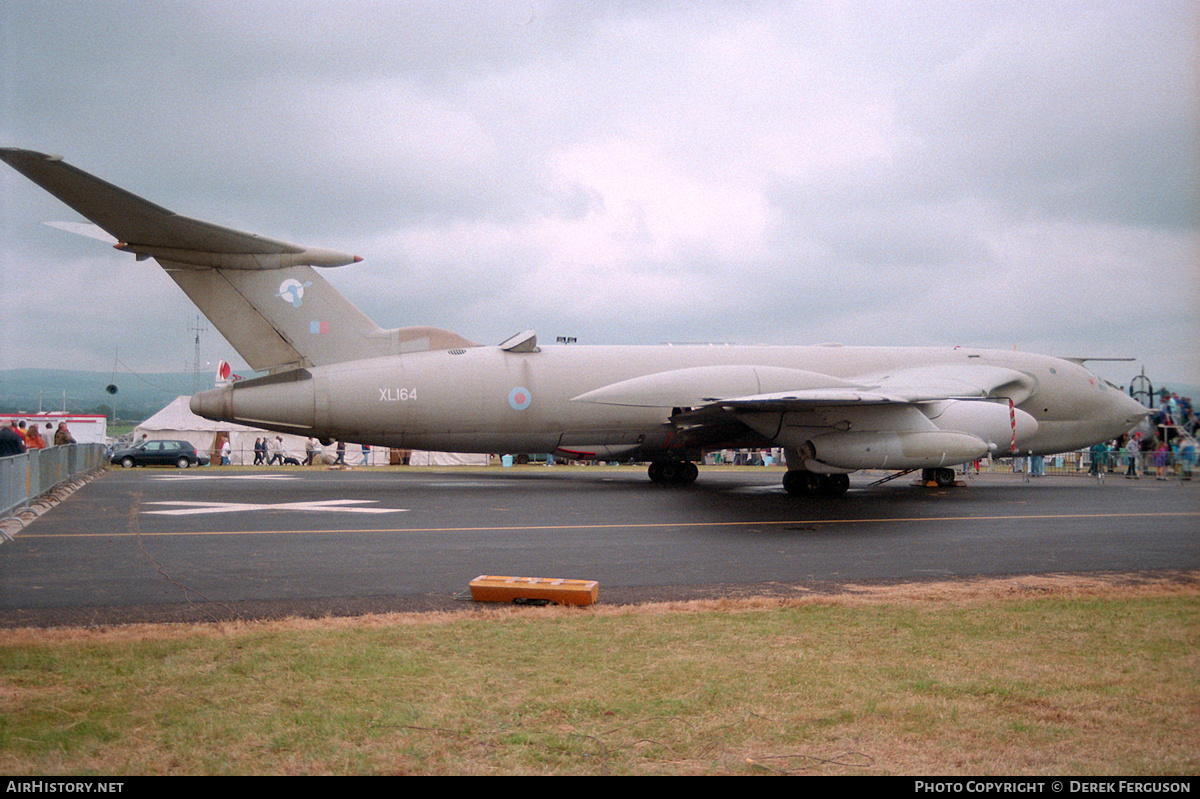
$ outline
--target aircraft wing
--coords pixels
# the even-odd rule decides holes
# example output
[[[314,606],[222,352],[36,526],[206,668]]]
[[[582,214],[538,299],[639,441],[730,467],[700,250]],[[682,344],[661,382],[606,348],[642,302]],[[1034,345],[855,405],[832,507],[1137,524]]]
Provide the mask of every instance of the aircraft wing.
[[[13,148],[0,148],[0,159],[118,240],[117,248],[136,253],[139,258],[153,257],[165,259],[184,266],[215,267],[235,269],[271,269],[297,265],[336,266],[357,262],[359,257],[322,249],[310,248],[235,230],[179,215],[74,167],[57,156]]]
[[[1029,414],[993,400],[1011,399],[1015,405],[1030,395],[1037,386],[1031,377],[1016,370],[982,364],[943,364],[906,368],[845,378],[800,370],[746,366],[699,367],[653,374],[599,388],[576,397],[575,401],[672,409],[671,422],[680,435],[674,446],[706,449],[741,445],[751,433],[780,446],[802,449],[806,469],[906,468],[921,465],[963,462],[992,450],[1003,450],[1038,427]]]
[[[1030,376],[1008,368],[978,364],[943,364],[906,368],[845,378],[809,371],[777,367],[749,366],[706,366],[656,373],[608,385],[575,397],[572,401],[644,407],[694,408],[719,407],[731,410],[768,410],[811,409],[823,406],[882,404],[912,404],[954,399],[1008,398],[1019,404],[1032,393],[1036,385]]]

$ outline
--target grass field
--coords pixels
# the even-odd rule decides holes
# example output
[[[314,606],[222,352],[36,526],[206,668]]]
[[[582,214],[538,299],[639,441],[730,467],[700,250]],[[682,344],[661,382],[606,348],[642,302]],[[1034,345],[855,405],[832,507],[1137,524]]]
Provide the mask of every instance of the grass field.
[[[1050,577],[877,587],[847,586],[845,593],[794,600],[746,600],[578,609],[469,606],[464,612],[227,624],[0,630],[0,773],[49,775],[234,774],[1151,774],[1186,775],[1200,772],[1200,574]]]

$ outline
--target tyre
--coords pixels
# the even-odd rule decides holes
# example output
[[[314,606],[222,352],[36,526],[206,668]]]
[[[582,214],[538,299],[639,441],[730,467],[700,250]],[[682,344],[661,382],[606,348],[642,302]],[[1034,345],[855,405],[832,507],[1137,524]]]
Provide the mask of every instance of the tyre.
[[[839,496],[844,494],[848,491],[849,485],[849,477],[845,474],[830,474],[828,475],[822,475],[819,482],[820,486],[819,492],[823,495],[828,496]]]
[[[121,460],[121,467],[128,469],[134,467],[135,463],[132,457],[126,457]]]
[[[180,457],[177,461],[177,467],[181,469],[185,469],[190,466],[190,462],[188,458],[184,457]]]
[[[788,470],[783,477],[783,487],[788,494],[797,496],[815,493],[819,484],[819,479],[817,475],[806,470]]]
[[[698,478],[699,472],[698,467],[690,461],[658,460],[651,463],[648,470],[649,477],[652,482],[661,484],[684,485],[692,483]]]

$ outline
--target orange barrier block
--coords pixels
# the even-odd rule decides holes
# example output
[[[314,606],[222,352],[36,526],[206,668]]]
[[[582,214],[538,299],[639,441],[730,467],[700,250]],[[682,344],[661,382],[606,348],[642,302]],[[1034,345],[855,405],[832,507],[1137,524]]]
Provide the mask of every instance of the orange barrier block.
[[[558,604],[582,606],[595,603],[598,593],[598,582],[592,580],[481,575],[470,582],[472,599],[476,601],[509,602],[520,599],[544,600]]]

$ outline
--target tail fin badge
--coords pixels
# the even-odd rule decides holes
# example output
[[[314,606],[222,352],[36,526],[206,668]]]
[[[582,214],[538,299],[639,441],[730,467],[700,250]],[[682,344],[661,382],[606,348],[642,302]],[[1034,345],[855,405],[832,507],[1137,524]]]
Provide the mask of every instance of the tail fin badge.
[[[305,287],[312,286],[311,282],[302,283],[297,280],[289,278],[281,282],[279,287],[278,296],[286,302],[288,302],[297,308],[301,306]]]

